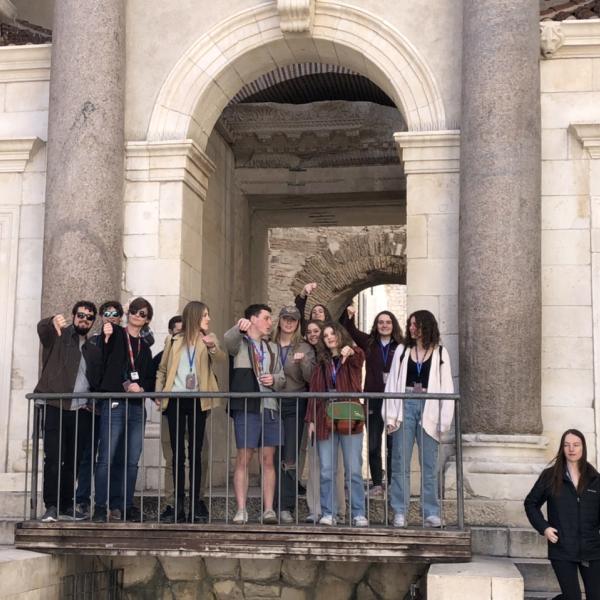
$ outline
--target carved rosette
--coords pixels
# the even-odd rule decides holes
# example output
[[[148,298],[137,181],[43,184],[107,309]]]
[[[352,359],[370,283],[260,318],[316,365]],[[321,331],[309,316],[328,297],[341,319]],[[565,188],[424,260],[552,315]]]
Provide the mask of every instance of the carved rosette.
[[[301,33],[310,31],[311,24],[314,13],[314,6],[315,0],[277,0],[277,8],[280,18],[280,27],[283,33]]]
[[[551,58],[555,53],[564,43],[565,39],[565,35],[561,27],[561,22],[547,21],[540,23],[540,37],[541,53],[544,58]]]

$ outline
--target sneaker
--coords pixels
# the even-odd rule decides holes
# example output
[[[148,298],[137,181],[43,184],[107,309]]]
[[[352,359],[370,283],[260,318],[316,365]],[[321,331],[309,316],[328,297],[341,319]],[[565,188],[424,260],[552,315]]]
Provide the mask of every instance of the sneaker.
[[[121,521],[122,519],[122,515],[121,510],[117,508],[118,509],[111,509],[109,512],[109,518],[111,522],[116,521]]]
[[[185,510],[181,509],[182,510],[178,510],[174,518],[173,522],[176,523],[186,523],[187,521]]]
[[[86,519],[88,515],[84,514],[76,509],[71,508],[66,510],[61,510],[59,514],[59,520],[64,521],[80,521]]]
[[[238,509],[233,519],[233,523],[236,524],[244,524],[248,522],[248,514],[246,510],[247,509]]]
[[[314,514],[315,513],[310,513],[306,516],[305,521],[307,523],[318,523],[319,521],[319,516]]]
[[[396,513],[394,516],[393,523],[393,527],[400,528],[405,527],[406,523],[405,519],[405,515],[401,513]]]
[[[194,503],[194,510],[193,523],[207,523],[209,519],[209,512],[204,500],[200,500]],[[190,519],[191,517],[191,510],[190,512]]]
[[[274,510],[270,509],[266,510],[265,510],[263,514],[262,519],[263,524],[277,524],[278,522],[277,515]]]
[[[379,498],[383,497],[384,493],[384,488],[380,485],[374,485],[369,491],[369,498]]]
[[[367,527],[369,526],[368,519],[363,515],[359,515],[355,517],[354,518],[352,522],[352,523],[354,527],[362,528]]]
[[[169,523],[173,523],[175,519],[175,514],[174,509],[171,505],[167,505],[160,515],[159,520],[160,518],[160,522]]]
[[[434,528],[440,528],[442,524],[442,522],[439,516],[435,515],[431,515],[425,518],[425,524],[424,522],[425,527]]]
[[[332,526],[336,525],[336,519],[331,515],[324,515],[320,518],[319,523],[321,525],[328,526]]]
[[[99,507],[97,506],[94,511],[92,520],[95,522],[106,522],[107,520],[107,511],[105,507]]]
[[[140,510],[135,506],[127,508],[123,520],[130,522],[142,522],[142,514]]]
[[[58,521],[57,510],[55,506],[50,506],[46,511],[42,517],[41,520],[43,522],[56,522]]]
[[[281,523],[288,524],[294,523],[295,520],[291,512],[287,510],[284,510],[280,512],[280,519]]]
[[[85,515],[85,518],[89,518],[90,514],[90,507],[88,503],[82,502],[83,503],[78,503],[76,506],[77,511]]]

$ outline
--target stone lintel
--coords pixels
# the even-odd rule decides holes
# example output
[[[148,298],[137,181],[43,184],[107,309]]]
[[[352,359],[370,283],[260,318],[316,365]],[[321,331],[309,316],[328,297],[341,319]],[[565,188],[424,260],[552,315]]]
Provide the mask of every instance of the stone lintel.
[[[206,196],[208,181],[215,169],[215,165],[200,147],[192,139],[156,142],[127,142],[126,147],[126,178],[130,181],[182,181],[203,200]]]
[[[600,159],[600,122],[593,123],[571,123],[568,130],[573,133],[581,143],[584,148],[592,159]]]
[[[542,56],[547,59],[568,58],[587,58],[600,57],[600,19],[591,19],[587,20],[574,20],[558,22],[546,21],[540,23],[540,44]]]
[[[311,30],[315,9],[315,0],[277,0],[277,8],[280,18],[280,28],[283,33],[307,33]]]
[[[460,130],[445,130],[443,131],[408,132],[395,132],[394,138],[406,174],[447,173],[455,173],[459,171],[460,157]]]
[[[0,47],[0,83],[5,83],[31,81],[50,81],[51,44],[37,44],[35,45],[10,46]]]
[[[16,173],[21,173],[25,170],[27,163],[45,143],[40,138],[34,137],[28,137],[26,138],[16,138],[0,139],[0,172],[5,173],[9,172]]]

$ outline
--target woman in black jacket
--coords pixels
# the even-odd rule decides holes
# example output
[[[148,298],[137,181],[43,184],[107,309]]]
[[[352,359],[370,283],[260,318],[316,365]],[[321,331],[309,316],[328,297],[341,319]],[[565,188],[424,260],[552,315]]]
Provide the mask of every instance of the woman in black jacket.
[[[600,476],[593,466],[588,463],[585,437],[579,430],[569,429],[563,433],[559,449],[551,467],[543,471],[524,503],[527,516],[533,527],[548,539],[548,556],[555,572],[562,592],[561,600],[581,600],[581,592],[578,579],[578,568],[584,583],[587,600],[600,600]],[[547,502],[548,519],[544,518],[540,508]]]

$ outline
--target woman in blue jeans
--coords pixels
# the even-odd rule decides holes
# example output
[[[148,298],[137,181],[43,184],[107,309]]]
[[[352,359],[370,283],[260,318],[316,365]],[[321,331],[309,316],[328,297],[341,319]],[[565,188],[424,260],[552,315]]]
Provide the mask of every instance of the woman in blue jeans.
[[[320,398],[310,398],[307,407],[306,420],[309,424],[308,431],[309,443],[313,443],[315,435],[320,464],[320,498],[322,515],[319,524],[331,526],[335,525],[337,512],[335,484],[337,466],[338,446],[341,446],[344,462],[345,480],[348,491],[353,525],[357,527],[368,527],[368,521],[365,515],[365,500],[364,483],[362,475],[362,453],[363,435],[362,426],[358,433],[342,434],[335,430],[335,422],[331,422],[327,416],[327,403],[339,401]],[[311,392],[362,392],[362,368],[364,361],[364,352],[358,347],[354,346],[350,336],[342,326],[333,322],[325,322],[323,326],[320,342],[317,351],[317,359],[309,388]]]
[[[440,527],[442,522],[438,495],[438,450],[441,434],[450,428],[454,410],[454,401],[387,399],[381,409],[388,434],[393,434],[392,471],[390,497],[394,516],[393,527],[405,527],[410,501],[410,468],[415,439],[419,450],[419,460],[421,467],[421,496],[424,525],[430,527]],[[440,335],[437,322],[431,311],[421,310],[413,313],[408,317],[404,346],[397,349],[391,367],[385,389],[385,393],[453,393],[454,389],[449,355],[446,349],[440,345]]]

